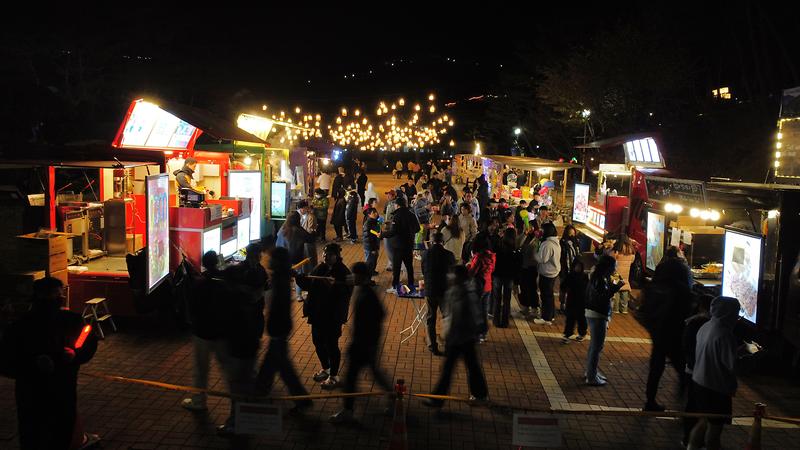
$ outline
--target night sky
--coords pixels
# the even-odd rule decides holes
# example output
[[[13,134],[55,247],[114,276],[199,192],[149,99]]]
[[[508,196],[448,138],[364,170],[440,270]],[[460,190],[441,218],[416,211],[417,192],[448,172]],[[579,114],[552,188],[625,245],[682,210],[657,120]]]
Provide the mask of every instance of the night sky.
[[[797,9],[751,1],[721,2],[613,4],[606,2],[528,7],[489,3],[480,6],[391,3],[358,8],[298,7],[220,9],[220,5],[183,7],[113,5],[90,10],[62,9],[29,16],[27,21],[15,16],[2,30],[3,82],[1,117],[10,137],[29,141],[31,124],[44,123],[48,136],[63,136],[63,140],[83,138],[110,139],[129,101],[140,96],[153,96],[209,109],[224,118],[268,104],[272,110],[302,107],[305,112],[320,112],[328,117],[343,106],[372,109],[379,101],[401,96],[417,100],[434,91],[442,103],[455,101],[454,117],[480,124],[490,100],[466,101],[471,97],[503,94],[503,80],[509,77],[530,78],[576,49],[593,45],[620,27],[633,26],[658,38],[686,56],[692,76],[694,96],[707,96],[713,86],[731,85],[738,98],[748,100],[778,96],[781,90],[800,84],[800,41],[796,37]],[[74,77],[78,66],[83,79],[65,81],[67,63]],[[456,128],[457,138],[465,138],[466,126]],[[55,113],[63,109],[66,119]]]

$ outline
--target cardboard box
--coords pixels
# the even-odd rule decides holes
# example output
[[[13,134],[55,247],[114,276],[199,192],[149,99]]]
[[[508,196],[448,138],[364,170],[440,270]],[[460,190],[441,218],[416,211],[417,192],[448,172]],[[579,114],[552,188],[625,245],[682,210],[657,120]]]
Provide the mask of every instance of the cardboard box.
[[[59,234],[53,233],[46,237],[37,237],[37,233],[32,233],[19,236],[19,249],[21,253],[35,253],[41,255],[53,255],[66,252],[67,238],[66,234],[61,233]]]
[[[144,247],[142,241],[143,236],[140,234],[135,235],[127,234],[126,239],[127,253],[134,253]]]

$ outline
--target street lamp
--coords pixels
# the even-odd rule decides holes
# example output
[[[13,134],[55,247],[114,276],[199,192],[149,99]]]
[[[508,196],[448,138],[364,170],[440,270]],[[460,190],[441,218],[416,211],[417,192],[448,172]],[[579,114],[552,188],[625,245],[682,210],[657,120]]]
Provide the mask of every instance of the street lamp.
[[[515,136],[519,136],[521,133],[521,128],[517,127],[513,129]]]
[[[591,115],[591,111],[588,109],[584,109],[581,113],[582,117],[585,119],[586,119]]]

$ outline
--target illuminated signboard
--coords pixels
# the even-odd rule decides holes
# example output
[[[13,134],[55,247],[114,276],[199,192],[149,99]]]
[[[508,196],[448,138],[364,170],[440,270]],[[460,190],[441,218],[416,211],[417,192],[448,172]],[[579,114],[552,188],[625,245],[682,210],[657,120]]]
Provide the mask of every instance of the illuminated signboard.
[[[237,233],[238,249],[245,248],[251,240],[250,233],[250,217],[246,217],[238,220],[237,225]]]
[[[203,232],[202,240],[203,244],[203,255],[209,251],[214,251],[219,254],[221,251],[221,227],[216,227]]]
[[[664,253],[665,229],[665,216],[649,212],[647,214],[646,239],[646,268],[654,270],[663,257]]]
[[[792,119],[781,119],[778,125],[778,138],[776,145],[774,167],[776,177],[787,178],[793,178],[795,183],[800,176],[800,118]]]
[[[757,317],[757,306],[761,265],[761,257],[762,239],[758,237],[742,233],[725,230],[725,245],[723,265],[722,295],[735,298],[740,302],[741,308],[739,315],[752,323],[756,323]]]
[[[224,258],[230,257],[234,255],[238,249],[238,243],[236,238],[235,238],[225,242],[221,246],[221,252]]]
[[[572,218],[574,222],[586,223],[589,215],[589,195],[590,185],[586,184],[576,183],[574,193],[573,211]]]
[[[146,176],[146,207],[147,263],[148,267],[147,274],[147,293],[151,292],[165,279],[169,272],[169,179],[167,174]]]
[[[588,208],[588,220],[586,224],[589,228],[603,235],[605,232],[605,223],[606,215],[605,211],[590,205]]]
[[[271,182],[271,201],[270,216],[274,218],[285,218],[287,215],[287,184],[284,182]]]
[[[627,166],[633,166],[649,168],[663,168],[664,164],[655,140],[650,137],[646,138],[630,141],[623,144],[625,152],[625,158]]]
[[[229,170],[229,197],[250,198],[252,203],[250,230],[250,238],[248,242],[253,240],[257,240],[261,238],[261,218],[263,215],[262,196],[262,186],[263,184],[261,171],[235,170]]]
[[[257,116],[246,114],[241,114],[237,120],[238,127],[263,140],[266,141],[273,127],[274,122],[271,120]]]
[[[124,148],[151,148],[187,150],[197,128],[169,113],[161,109],[156,105],[139,99],[134,104],[132,111],[123,127],[120,146]]]
[[[648,197],[651,200],[666,202],[679,202],[691,205],[705,206],[706,203],[704,183],[702,181],[656,177],[649,176],[645,178]]]

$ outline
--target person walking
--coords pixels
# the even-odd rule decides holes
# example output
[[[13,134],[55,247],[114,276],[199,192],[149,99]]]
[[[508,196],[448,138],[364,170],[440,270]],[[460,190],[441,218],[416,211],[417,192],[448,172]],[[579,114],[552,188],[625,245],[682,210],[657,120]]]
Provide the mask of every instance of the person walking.
[[[579,342],[584,340],[587,333],[588,324],[585,311],[586,303],[586,293],[589,280],[587,275],[584,271],[584,265],[578,256],[570,265],[570,271],[562,284],[562,289],[564,289],[566,305],[565,312],[566,318],[562,341],[565,344],[569,343],[575,329],[576,323],[578,335],[575,340]]]
[[[643,408],[646,411],[663,411],[665,407],[656,401],[658,386],[664,371],[667,356],[670,360],[680,381],[681,387],[685,385],[683,352],[680,346],[685,320],[690,314],[693,297],[691,287],[693,281],[690,269],[684,260],[680,258],[677,247],[671,247],[666,250],[664,260],[658,264],[652,281],[645,291],[645,297],[639,314],[643,324],[651,334],[652,346],[646,390],[646,402]]]
[[[341,336],[343,324],[347,322],[351,289],[347,284],[347,279],[350,272],[342,262],[341,247],[337,244],[328,244],[323,251],[323,260],[310,274],[311,278],[303,274],[298,274],[295,281],[309,293],[303,304],[303,315],[311,326],[312,341],[322,368],[312,376],[315,382],[320,382],[323,389],[332,389],[338,386],[341,355],[338,341]]]
[[[474,198],[472,192],[467,189],[464,193],[463,201],[462,204],[466,204],[470,206],[470,212],[477,223],[480,219],[481,208],[477,199]]]
[[[353,244],[357,243],[358,239],[358,231],[356,225],[359,209],[360,211],[361,200],[356,190],[352,189],[352,185],[348,190],[348,194],[346,208],[346,216],[347,230],[348,228],[350,242]]]
[[[301,216],[300,211],[296,211],[289,214],[286,220],[278,232],[275,244],[276,246],[286,248],[289,254],[291,264],[297,264],[306,258],[306,244],[313,243],[315,237],[301,226]],[[300,286],[296,286],[296,291],[299,297],[301,291]]]
[[[607,378],[599,369],[599,361],[604,345],[606,335],[610,322],[612,313],[611,306],[611,300],[614,294],[622,285],[619,281],[615,283],[611,278],[616,268],[616,263],[612,256],[602,255],[595,267],[589,281],[589,285],[587,289],[585,313],[591,334],[591,338],[587,356],[587,362],[585,374],[587,386],[602,386],[607,384]]]
[[[613,255],[617,262],[617,272],[625,282],[621,289],[615,295],[613,302],[612,309],[616,312],[623,314],[628,314],[628,307],[630,299],[631,287],[629,281],[631,267],[634,261],[636,252],[630,240],[627,236],[623,236],[614,243],[613,250]]]
[[[737,347],[733,329],[738,320],[741,307],[737,299],[729,297],[716,297],[711,304],[711,319],[700,328],[696,337],[695,361],[692,379],[698,412],[712,414],[732,415],[732,398],[735,394],[738,386],[735,368]],[[691,432],[688,450],[703,448],[717,450],[721,448],[720,438],[725,424],[732,424],[731,418],[723,419],[701,418]]]
[[[97,340],[94,333],[89,332],[81,346],[77,344],[85,326],[83,319],[79,314],[61,309],[66,299],[63,283],[56,278],[46,277],[34,282],[31,310],[7,328],[0,341],[0,374],[15,380],[15,396],[18,422],[19,444],[21,449],[53,449],[88,448],[101,441],[98,435],[84,433],[78,420],[77,403],[77,382],[80,366],[90,361],[97,350]]]
[[[321,242],[325,242],[325,234],[326,230],[329,204],[329,200],[327,194],[322,188],[318,188],[315,192],[311,204],[314,214],[317,226],[316,233],[317,239]]]
[[[269,311],[266,322],[266,329],[270,339],[267,350],[255,380],[255,393],[259,396],[268,396],[274,384],[275,375],[279,374],[291,396],[301,396],[308,395],[308,391],[304,387],[299,378],[288,353],[288,340],[292,327],[290,289],[291,265],[289,253],[284,247],[274,247],[270,253],[268,274],[272,288],[268,291],[268,303]],[[299,411],[312,406],[312,400],[296,400],[294,410]]]
[[[322,170],[316,181],[318,185],[318,188],[324,192],[324,196],[327,197],[329,196],[331,187],[332,179],[330,175],[326,170]]]
[[[344,240],[344,231],[346,224],[346,209],[347,203],[344,197],[337,197],[335,200],[331,221],[336,235],[335,242],[340,242]]]
[[[401,177],[403,172],[403,162],[398,159],[395,165],[395,174],[398,181]]]
[[[565,313],[565,303],[566,291],[564,283],[568,275],[573,271],[571,266],[573,261],[580,256],[580,247],[577,238],[577,229],[572,225],[567,225],[564,229],[560,242],[561,256],[560,262],[561,266],[559,276],[559,309],[561,313]]]
[[[269,278],[265,269],[261,262],[268,250],[269,242],[266,246],[259,243],[251,243],[246,248],[246,258],[244,262],[227,268],[223,271],[223,276],[233,291],[228,307],[230,311],[229,329],[225,333],[227,342],[225,370],[230,392],[238,396],[246,396],[252,394],[255,361],[264,329],[264,320],[265,292],[268,288]],[[217,432],[224,436],[232,436],[234,431],[236,405],[238,400],[231,399],[230,412],[226,422],[217,428]]]
[[[539,278],[538,281],[541,295],[542,313],[542,317],[534,320],[534,323],[541,325],[551,325],[554,318],[555,311],[554,298],[554,286],[560,272],[560,266],[561,252],[560,245],[557,235],[556,227],[551,223],[546,223],[542,225],[542,241],[537,252],[537,257]]]
[[[362,237],[365,261],[370,270],[370,276],[377,274],[376,269],[380,246],[381,227],[378,221],[378,211],[374,208],[367,209],[367,216],[363,222]]]
[[[191,324],[193,347],[193,386],[200,389],[207,389],[211,354],[215,356],[224,371],[227,356],[226,349],[225,333],[230,327],[230,318],[225,316],[228,310],[226,303],[231,293],[225,280],[219,270],[219,255],[212,250],[205,253],[202,258],[202,264],[205,269],[193,287],[193,292],[189,299],[189,317]],[[181,407],[193,411],[207,411],[207,395],[202,391],[182,400]]]
[[[702,295],[698,300],[697,313],[686,320],[682,342],[683,349],[685,360],[685,372],[688,378],[692,377],[694,369],[696,356],[695,352],[697,343],[697,333],[702,326],[710,320],[710,305],[714,298],[712,295]],[[694,386],[694,382],[688,383],[686,404],[684,411],[688,413],[697,413],[697,396]],[[682,443],[683,447],[689,446],[691,431],[697,423],[699,419],[692,417],[683,417],[683,436]]]
[[[479,331],[479,343],[486,342],[488,330],[488,318],[493,288],[493,273],[495,269],[496,257],[495,253],[490,250],[488,236],[479,234],[474,241],[472,251],[472,257],[467,266],[468,273],[474,280],[476,290],[479,294],[480,298],[480,304],[483,309],[483,319],[480,324]]]
[[[383,306],[371,284],[372,269],[364,262],[356,262],[351,269],[355,286],[353,295],[354,301],[351,340],[347,351],[348,367],[344,381],[344,393],[355,393],[359,373],[362,369],[369,368],[375,381],[387,394],[392,392],[393,386],[384,372],[379,368],[377,354],[386,313]],[[354,397],[345,397],[343,401],[343,409],[331,416],[329,420],[334,423],[348,422],[353,420]],[[386,398],[390,400],[393,396],[389,394]],[[387,411],[391,410],[388,404]]]
[[[538,242],[534,230],[529,227],[524,234],[520,233],[518,239],[520,242],[518,246],[521,260],[520,266],[519,283],[520,290],[518,299],[522,308],[521,313],[527,317],[533,316],[538,318],[540,305],[538,289],[538,273],[536,257],[536,247]]]
[[[427,308],[426,323],[429,343],[427,348],[435,355],[440,355],[437,341],[436,326],[436,313],[443,307],[445,294],[447,289],[447,271],[454,265],[456,260],[455,255],[444,246],[444,233],[438,232],[433,235],[433,245],[422,255],[422,268],[424,277]]]
[[[388,238],[391,249],[393,273],[392,285],[387,291],[387,293],[397,294],[400,284],[400,277],[401,265],[405,267],[409,288],[413,291],[415,290],[413,260],[414,238],[416,234],[420,229],[420,225],[415,214],[406,207],[405,199],[399,198],[395,200],[397,208],[393,213],[391,225],[389,230],[383,234],[383,238]]]
[[[479,178],[476,180],[477,184],[477,193],[476,195],[479,206],[479,216],[478,220],[484,220],[488,219],[487,209],[489,204],[489,197],[488,184],[485,178],[485,175],[481,174]]]
[[[331,191],[331,195],[335,201],[336,200],[345,196],[345,189],[347,185],[345,185],[345,168],[341,166],[337,168],[337,173],[333,180]]]
[[[314,268],[317,264],[317,247],[316,243],[317,229],[318,224],[313,209],[307,200],[300,200],[297,205],[297,209],[301,217],[301,226],[309,235],[310,242],[306,242],[305,245],[304,257],[309,259],[308,266]]]
[[[378,200],[378,193],[375,191],[374,186],[372,182],[367,183],[367,188],[362,199],[364,202],[364,204],[367,204],[370,200],[374,199]]]
[[[432,393],[436,395],[448,395],[454,367],[459,359],[463,358],[467,373],[468,383],[471,395],[470,400],[474,402],[485,402],[488,398],[488,388],[478,355],[476,344],[479,339],[481,321],[483,315],[475,287],[471,281],[467,268],[461,265],[451,267],[451,284],[446,293],[446,300],[443,315],[445,342],[445,359],[440,376]],[[428,399],[423,402],[426,406],[439,408],[443,406],[444,401],[439,399]]]

